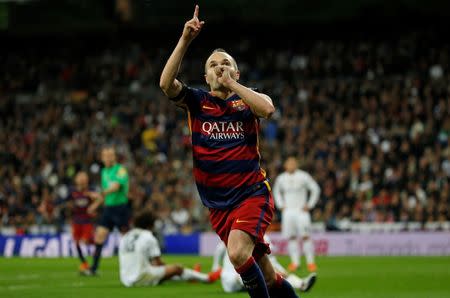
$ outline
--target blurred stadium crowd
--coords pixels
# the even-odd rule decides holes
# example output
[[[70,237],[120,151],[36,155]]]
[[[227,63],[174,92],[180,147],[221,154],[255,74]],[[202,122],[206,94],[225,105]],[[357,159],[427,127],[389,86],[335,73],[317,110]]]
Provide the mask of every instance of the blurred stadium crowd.
[[[361,39],[333,40],[295,40],[285,47],[281,44],[270,46],[248,39],[235,46],[221,45],[236,58],[245,84],[258,88],[273,97],[277,111],[271,120],[262,121],[261,148],[264,159],[262,163],[272,181],[281,172],[284,159],[289,155],[297,155],[302,168],[310,172],[322,188],[320,201],[313,211],[313,222],[324,222],[328,229],[339,229],[342,222],[445,222],[450,220],[450,143],[450,47],[431,33],[408,33],[394,40]],[[100,167],[99,150],[103,144],[115,144],[122,163],[130,170],[130,201],[135,210],[149,206],[161,216],[161,227],[165,233],[208,230],[207,210],[198,199],[192,176],[189,132],[185,115],[164,97],[158,86],[160,71],[171,50],[171,43],[165,48],[149,43],[127,42],[103,45],[80,42],[75,46],[62,44],[57,47],[41,46],[36,49],[21,49],[6,51],[0,58],[0,226],[13,226],[24,232],[33,224],[53,224],[61,226],[70,220],[64,202],[75,173],[83,168],[89,172],[93,186],[98,188]],[[181,78],[191,86],[203,86],[203,63],[212,48],[200,42],[192,45],[181,70]]]

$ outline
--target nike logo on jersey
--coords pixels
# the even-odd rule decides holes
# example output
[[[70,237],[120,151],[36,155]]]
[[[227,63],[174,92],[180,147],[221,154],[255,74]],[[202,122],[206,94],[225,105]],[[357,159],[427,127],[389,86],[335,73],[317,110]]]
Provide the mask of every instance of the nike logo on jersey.
[[[237,218],[236,223],[247,223],[251,221],[246,220],[242,220],[238,219]]]
[[[210,109],[208,110],[216,109],[214,107],[210,107],[210,106],[203,105],[202,108],[205,109]]]

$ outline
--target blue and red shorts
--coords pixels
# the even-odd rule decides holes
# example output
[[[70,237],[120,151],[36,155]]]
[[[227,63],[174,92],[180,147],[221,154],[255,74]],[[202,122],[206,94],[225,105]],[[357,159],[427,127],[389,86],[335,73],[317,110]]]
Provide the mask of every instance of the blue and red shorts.
[[[73,239],[77,242],[81,240],[85,242],[86,243],[92,243],[93,241],[94,229],[94,225],[91,223],[80,224],[78,223],[73,223],[72,226],[72,233]]]
[[[265,232],[272,220],[274,212],[274,202],[270,191],[268,191],[264,194],[250,197],[241,202],[238,206],[233,209],[227,209],[223,210],[210,208],[209,218],[213,228],[218,235],[226,245],[228,242],[228,237],[231,231],[235,229],[244,231],[254,237],[255,241],[255,248],[252,255],[258,260],[265,254],[270,254],[270,249],[268,243],[265,242],[263,238]]]

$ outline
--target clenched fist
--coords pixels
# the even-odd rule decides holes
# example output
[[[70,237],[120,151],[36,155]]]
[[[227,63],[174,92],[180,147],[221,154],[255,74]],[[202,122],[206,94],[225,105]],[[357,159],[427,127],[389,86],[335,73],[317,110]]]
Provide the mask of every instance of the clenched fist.
[[[229,84],[236,80],[236,71],[232,68],[229,66],[224,65],[220,66],[216,66],[214,69],[215,73],[217,77],[217,81],[222,85],[227,88],[229,87]]]

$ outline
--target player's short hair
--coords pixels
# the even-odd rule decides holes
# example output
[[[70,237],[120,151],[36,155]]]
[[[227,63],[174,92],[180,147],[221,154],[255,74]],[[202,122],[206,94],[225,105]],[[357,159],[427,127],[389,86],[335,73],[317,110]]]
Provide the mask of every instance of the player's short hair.
[[[101,146],[101,151],[106,150],[110,150],[110,149],[114,151],[115,152],[116,150],[114,145],[110,144],[105,144]]]
[[[222,52],[230,55],[225,49],[221,48],[217,48],[213,50],[210,55],[217,52]]]
[[[237,62],[236,61],[233,56],[224,49],[222,48],[217,48],[213,50],[208,57],[209,57],[213,54],[218,52],[228,54],[232,59],[231,63],[232,62],[235,69],[238,70]],[[206,64],[205,66],[205,73],[206,71]]]
[[[145,229],[152,229],[154,225],[155,219],[154,215],[153,215],[152,211],[151,211],[147,209],[144,210],[139,212],[134,218],[134,225],[136,228]]]
[[[88,177],[88,175],[87,171],[81,170],[79,171],[75,174],[74,179],[78,179],[76,178],[79,177],[83,175]]]

